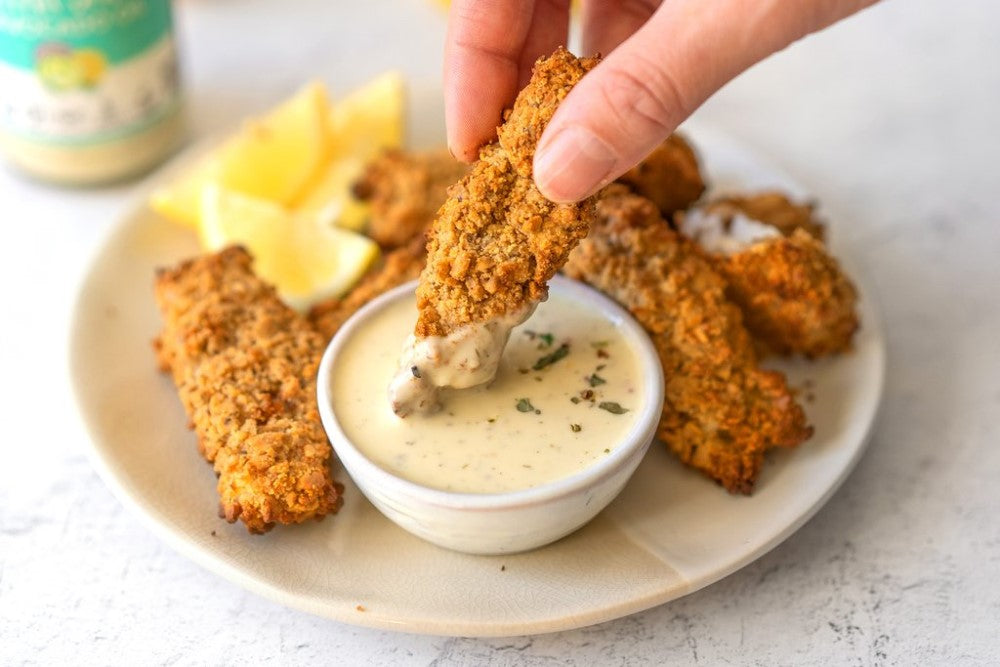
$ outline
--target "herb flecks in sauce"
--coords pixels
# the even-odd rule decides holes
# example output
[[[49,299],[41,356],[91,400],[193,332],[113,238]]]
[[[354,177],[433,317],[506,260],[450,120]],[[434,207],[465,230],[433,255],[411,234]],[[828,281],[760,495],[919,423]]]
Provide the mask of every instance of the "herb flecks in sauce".
[[[550,353],[539,358],[531,368],[536,371],[541,370],[553,364],[566,357],[569,353],[569,343],[562,343],[557,349]]]
[[[500,362],[498,375],[493,384],[445,394],[445,408],[432,415],[415,414],[404,420],[385,410],[370,410],[370,398],[398,368],[398,343],[412,331],[413,301],[391,307],[352,335],[334,373],[335,408],[346,432],[373,461],[394,474],[430,487],[461,492],[486,493],[527,488],[571,474],[606,457],[605,447],[613,454],[640,414],[642,368],[633,349],[614,326],[574,302],[557,297],[540,305],[535,320],[524,325],[534,333],[534,338],[516,329]],[[424,363],[413,361],[402,366],[406,377],[418,383],[429,378],[432,372]],[[531,370],[539,358],[554,354],[565,343],[570,348],[567,356],[538,370]],[[617,401],[631,410],[626,414],[615,414],[597,407],[601,401]],[[592,388],[588,379],[593,373],[606,382]],[[546,345],[545,332],[552,336],[552,344],[539,351],[539,345]],[[596,351],[611,352],[609,359],[597,359]],[[414,379],[411,367],[415,366],[423,379]]]
[[[525,413],[533,412],[536,414],[540,414],[540,410],[536,409],[528,398],[522,398],[517,401],[516,405],[516,409],[520,412]]]
[[[531,330],[525,330],[523,333],[531,340],[537,340],[539,341],[537,349],[545,349],[553,345],[555,337],[552,333],[547,332],[541,333]]]
[[[628,409],[622,407],[619,403],[611,401],[601,401],[597,407],[613,414],[619,415],[628,412]]]
[[[595,372],[590,375],[587,379],[588,382],[591,387],[595,387],[606,383],[605,379],[601,377]]]

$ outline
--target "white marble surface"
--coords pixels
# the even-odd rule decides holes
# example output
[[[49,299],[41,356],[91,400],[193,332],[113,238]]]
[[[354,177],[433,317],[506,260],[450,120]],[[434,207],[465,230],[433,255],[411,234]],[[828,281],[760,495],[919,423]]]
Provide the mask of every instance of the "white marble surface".
[[[1000,145],[994,125],[1000,116],[1000,5],[990,0],[892,0],[792,48],[745,74],[697,113],[768,154],[842,214],[833,231],[849,241],[873,278],[888,330],[890,365],[884,406],[870,449],[851,478],[820,513],[788,541],[749,567],[685,599],[603,625],[554,635],[488,640],[410,636],[346,626],[285,609],[207,573],[164,546],[118,503],[89,467],[66,378],[64,353],[74,292],[89,256],[128,202],[135,184],[90,191],[58,191],[0,170],[0,262],[3,455],[0,465],[0,664],[303,664],[319,662],[439,664],[989,664],[1000,654],[1000,426],[1000,261]],[[186,0],[177,7],[196,134],[208,133],[285,95],[310,74],[320,75],[341,91],[387,67],[400,67],[416,81],[435,81],[444,23],[423,0],[352,3],[319,0],[220,2]],[[357,27],[377,21],[379,33]]]

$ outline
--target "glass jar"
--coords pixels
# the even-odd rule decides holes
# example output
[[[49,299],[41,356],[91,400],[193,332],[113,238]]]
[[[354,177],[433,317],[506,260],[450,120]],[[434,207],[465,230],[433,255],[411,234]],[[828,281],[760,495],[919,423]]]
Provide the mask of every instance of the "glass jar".
[[[124,178],[152,167],[178,146],[182,133],[178,71],[169,0],[0,0],[0,149],[9,161],[36,177],[67,184],[95,184]]]

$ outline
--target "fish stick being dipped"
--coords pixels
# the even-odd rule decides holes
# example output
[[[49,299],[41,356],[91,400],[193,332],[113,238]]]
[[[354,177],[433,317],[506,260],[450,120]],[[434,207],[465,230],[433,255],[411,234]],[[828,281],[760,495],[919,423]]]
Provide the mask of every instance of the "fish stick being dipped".
[[[424,234],[447,197],[447,190],[469,171],[469,166],[459,162],[446,150],[414,151],[392,149],[384,152],[370,162],[353,188],[355,196],[371,205],[371,212],[367,234],[384,249],[392,249],[406,245],[411,239]],[[674,212],[686,208],[696,201],[705,188],[694,151],[680,135],[671,136],[640,163],[618,179],[636,192],[654,201],[668,220]]]
[[[316,403],[315,379],[325,340],[311,328],[303,318],[281,302],[272,287],[253,275],[249,253],[233,246],[218,253],[183,262],[175,268],[158,271],[154,292],[165,325],[154,345],[162,371],[170,371],[197,438],[200,451],[217,472],[221,515],[231,522],[241,519],[251,533],[264,533],[276,524],[296,524],[337,512],[343,487],[332,480],[329,465],[332,451],[321,424]]]
[[[532,162],[536,143],[563,98],[598,60],[577,58],[561,48],[535,64],[530,82],[519,94],[498,131],[498,141],[484,147],[470,173],[451,189],[429,232],[427,264],[421,274],[417,292],[418,322],[403,352],[399,371],[389,387],[390,400],[397,415],[436,411],[438,390],[443,387],[466,388],[492,380],[511,329],[529,317],[537,303],[547,297],[547,282],[563,264],[571,249],[588,233],[592,215],[592,200],[571,204],[555,204],[539,193],[532,178]]]
[[[657,349],[665,373],[665,400],[657,436],[685,463],[705,473],[733,493],[751,494],[759,475],[766,451],[773,447],[794,447],[812,435],[801,407],[795,401],[782,374],[758,369],[754,348],[737,307],[727,300],[725,281],[693,244],[668,227],[653,203],[615,183],[600,193],[593,231],[571,254],[563,272],[597,287],[627,308],[650,334]]]
[[[716,200],[678,216],[675,221],[681,233],[696,241],[728,283],[727,294],[741,308],[747,326],[765,353],[798,354],[814,359],[848,350],[859,323],[856,309],[857,289],[822,242],[823,226],[812,216],[812,205],[796,205],[779,193],[764,193],[760,195]]]
[[[320,302],[311,309],[308,317],[316,329],[329,340],[350,315],[373,298],[409,280],[417,278],[425,262],[425,233],[435,214],[447,198],[447,189],[468,172],[469,167],[456,161],[446,150],[412,151],[394,149],[383,152],[369,164],[355,186],[355,195],[372,206],[368,235],[385,249],[394,249],[345,296]],[[637,166],[618,180],[656,203],[666,217],[694,202],[705,189],[694,151],[681,135],[673,134]]]

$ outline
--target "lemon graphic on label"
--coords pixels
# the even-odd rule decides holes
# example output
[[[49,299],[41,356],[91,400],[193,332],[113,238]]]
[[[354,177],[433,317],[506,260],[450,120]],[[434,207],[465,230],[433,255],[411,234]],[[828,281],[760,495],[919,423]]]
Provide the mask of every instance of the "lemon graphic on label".
[[[88,48],[75,51],[72,56],[74,62],[79,71],[81,79],[82,85],[89,88],[95,87],[100,81],[107,68],[107,60],[102,52]]]
[[[83,81],[82,73],[69,48],[61,44],[47,44],[40,47],[36,53],[36,66],[40,79],[46,87],[59,91],[69,90],[80,87]]]

